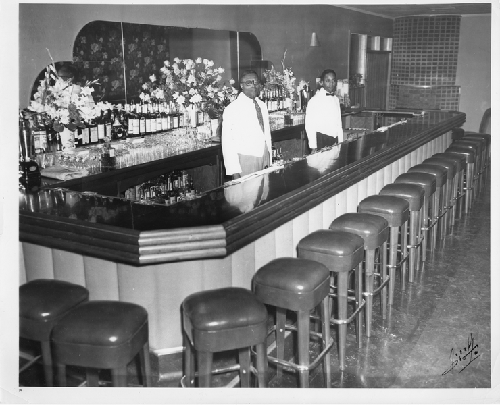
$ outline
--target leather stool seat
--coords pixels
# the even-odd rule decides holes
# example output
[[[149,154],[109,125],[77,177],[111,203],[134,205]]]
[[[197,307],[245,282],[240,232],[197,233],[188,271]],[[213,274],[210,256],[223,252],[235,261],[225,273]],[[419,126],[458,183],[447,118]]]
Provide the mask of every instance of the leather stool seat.
[[[392,183],[385,186],[380,190],[379,195],[384,196],[391,196],[403,198],[409,203],[409,211],[419,211],[423,204],[425,192],[423,188],[419,186],[414,184],[400,183]]]
[[[441,153],[437,153],[428,159],[443,158],[454,160],[457,164],[458,165],[457,170],[458,171],[466,170],[466,164],[467,164],[465,156],[459,155],[452,153],[447,153],[443,152]]]
[[[362,238],[352,233],[339,231],[325,230],[318,230],[308,235],[299,241],[297,248],[298,254],[301,258],[305,258],[323,263],[330,271],[338,272],[347,272],[351,270],[363,260],[364,250],[364,242]]]
[[[388,223],[389,227],[399,227],[410,218],[409,202],[407,200],[397,197],[386,195],[374,195],[366,198],[358,204],[358,212],[363,213],[367,213],[382,216]]]
[[[70,311],[79,305],[88,300],[89,296],[88,290],[82,286],[59,280],[40,279],[29,282],[19,287],[20,310],[20,335],[25,338],[40,341],[50,339],[50,334],[56,322]]]
[[[427,173],[435,176],[436,180],[436,188],[442,187],[446,184],[447,180],[447,170],[439,166],[426,164],[427,163],[422,163],[411,167],[406,173]]]
[[[320,263],[314,261],[298,258],[278,258],[268,263],[258,270],[253,279],[253,289],[260,301],[267,304],[296,311],[313,309],[328,295],[330,286],[330,272],[327,267]]]
[[[185,299],[182,305],[184,325],[184,329],[197,350],[216,352],[254,345],[265,340],[267,333],[266,323],[267,319],[267,311],[264,305],[248,290],[243,288],[229,287],[194,293]]]
[[[265,387],[265,377],[267,366],[267,358],[265,344],[267,336],[267,311],[265,305],[249,290],[236,287],[226,287],[193,293],[184,299],[182,304],[183,336],[185,351],[185,357],[184,361],[186,378],[186,384],[189,388],[194,382],[195,360],[195,351],[198,364],[199,386],[208,388],[211,384],[213,353],[237,349],[239,353],[240,379],[242,387],[248,387],[250,383],[250,348],[255,345],[257,349],[257,367],[259,387]],[[227,367],[219,372],[230,371]]]
[[[467,164],[471,164],[475,162],[475,158],[476,154],[474,150],[471,148],[466,147],[453,144],[451,144],[451,146],[446,149],[444,153],[452,153],[459,154],[465,157],[466,158],[466,162]]]
[[[433,156],[426,159],[421,164],[439,166],[444,167],[447,171],[447,178],[449,179],[455,176],[455,175],[459,170],[459,162],[455,160],[449,158],[443,157],[437,157]]]
[[[375,249],[377,248],[387,241],[389,233],[388,222],[380,216],[371,214],[353,213],[346,213],[335,219],[331,224],[329,228],[330,230],[343,231],[356,234],[363,238],[365,249]]]
[[[49,279],[38,279],[29,282],[19,287],[19,317],[20,337],[40,342],[42,349],[42,358],[44,365],[44,373],[47,386],[53,386],[52,354],[50,340],[52,330],[59,320],[77,307],[90,299],[88,289],[78,285],[64,281]]]
[[[148,341],[148,317],[147,312],[143,307],[132,303],[116,301],[90,301],[78,307],[58,323],[54,329],[52,337],[54,352],[54,357],[57,363],[68,365],[73,365],[90,368],[107,369],[114,369],[126,366],[143,347]]]
[[[436,179],[433,175],[426,173],[412,172],[414,173],[405,173],[400,175],[395,179],[394,183],[400,183],[415,184],[423,187],[425,192],[425,196],[428,197],[433,194],[436,190]]]
[[[304,258],[280,258],[273,260],[262,267],[257,271],[253,279],[253,292],[260,301],[276,308],[276,341],[277,357],[268,356],[269,360],[281,365],[287,365],[299,372],[300,382],[300,387],[309,387],[309,370],[323,358],[324,366],[325,385],[330,388],[330,350],[333,344],[330,334],[330,312],[329,308],[330,272],[328,268],[321,263],[305,259]],[[286,310],[297,312],[297,340],[299,365],[284,361],[285,337],[285,329],[292,329],[286,326]],[[321,304],[322,338],[323,350],[312,363],[309,355],[310,328],[310,313]],[[282,371],[278,368],[278,375]]]

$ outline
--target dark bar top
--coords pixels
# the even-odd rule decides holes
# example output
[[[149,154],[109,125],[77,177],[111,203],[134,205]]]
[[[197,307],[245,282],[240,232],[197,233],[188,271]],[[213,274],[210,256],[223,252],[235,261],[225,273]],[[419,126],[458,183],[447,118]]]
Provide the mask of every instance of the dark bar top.
[[[465,113],[456,112],[428,111],[422,116],[418,116],[379,132],[374,132],[287,164],[277,170],[253,176],[243,182],[219,187],[196,199],[183,201],[171,206],[148,205],[89,192],[64,189],[64,181],[55,189],[47,189],[20,197],[20,240],[136,265],[170,261],[225,256],[299,215],[440,135],[465,123]]]

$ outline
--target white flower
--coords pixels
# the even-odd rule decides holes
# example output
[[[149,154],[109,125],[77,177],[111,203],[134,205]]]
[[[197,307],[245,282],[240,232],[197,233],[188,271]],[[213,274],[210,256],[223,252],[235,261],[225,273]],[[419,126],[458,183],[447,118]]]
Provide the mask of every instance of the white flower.
[[[202,101],[202,98],[200,94],[196,94],[191,98],[191,102],[194,103],[198,103]]]
[[[166,67],[170,66],[170,62],[167,60],[165,61],[164,62],[164,66]]]
[[[224,99],[224,93],[222,92],[218,92],[218,96],[221,100]]]
[[[209,60],[207,59],[203,59],[203,64],[206,66],[208,66],[209,62]]]
[[[202,63],[202,59],[203,58],[199,57],[196,59],[196,63],[198,64]]]
[[[214,62],[210,60],[209,60],[207,64],[205,64],[209,67],[213,66],[214,64]]]
[[[179,96],[178,92],[175,92],[172,97],[173,97],[174,100],[176,100]]]
[[[154,83],[157,79],[156,78],[155,74],[151,74],[153,75],[149,76],[150,81]]]
[[[185,101],[185,97],[181,95],[177,97],[176,102],[178,105],[182,105],[184,102]]]
[[[148,85],[149,84],[145,83],[142,85],[142,89],[147,90],[148,89]]]
[[[197,94],[197,90],[195,88],[191,88],[189,91],[189,94],[192,95]]]
[[[181,61],[177,56],[176,58],[175,56],[174,61],[176,64],[181,62]]]
[[[232,87],[235,83],[236,82],[232,79],[230,79],[229,82]]]
[[[86,86],[82,88],[80,94],[83,96],[91,96],[91,94],[94,90],[94,88],[92,87],[86,87]]]
[[[167,74],[168,70],[166,67],[162,67],[160,70],[163,74]]]

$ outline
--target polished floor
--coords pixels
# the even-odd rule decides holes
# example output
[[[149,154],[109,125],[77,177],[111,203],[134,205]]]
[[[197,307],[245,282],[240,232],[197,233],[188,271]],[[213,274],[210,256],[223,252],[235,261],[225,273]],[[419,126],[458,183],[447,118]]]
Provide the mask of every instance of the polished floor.
[[[375,306],[372,337],[363,336],[361,350],[357,347],[353,327],[349,327],[345,372],[339,372],[336,350],[331,351],[332,387],[337,388],[489,388],[491,384],[491,346],[490,305],[491,301],[490,262],[490,189],[488,184],[475,203],[470,214],[457,221],[451,233],[428,259],[419,272],[415,283],[408,284],[405,292],[401,291],[398,275],[394,303],[385,320],[380,317],[378,299],[374,300]],[[20,386],[43,386],[40,363],[27,364],[25,359],[20,358]],[[270,367],[269,387],[296,388],[298,383],[296,374],[285,372],[282,377],[277,378],[274,368]],[[230,387],[239,385],[237,373],[214,378],[214,385]],[[310,387],[317,388],[324,386],[321,364],[310,374]],[[74,386],[85,386],[84,374],[75,368],[68,383]],[[179,387],[178,379],[158,382],[159,387]],[[229,358],[222,357],[215,362],[221,364],[231,362]],[[133,374],[128,384],[135,387],[138,382]],[[317,353],[318,346],[311,343],[311,355]],[[289,358],[294,339],[289,339]],[[102,379],[109,382],[109,378],[104,372]]]

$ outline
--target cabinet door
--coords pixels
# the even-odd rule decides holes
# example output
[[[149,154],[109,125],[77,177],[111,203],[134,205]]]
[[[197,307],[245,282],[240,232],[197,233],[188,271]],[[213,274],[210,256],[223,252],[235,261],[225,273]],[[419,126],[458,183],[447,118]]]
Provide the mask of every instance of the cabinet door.
[[[389,75],[389,67],[390,53],[377,51],[373,52],[367,51],[367,62],[365,83],[366,89],[366,107],[372,108],[387,109],[387,95]]]

